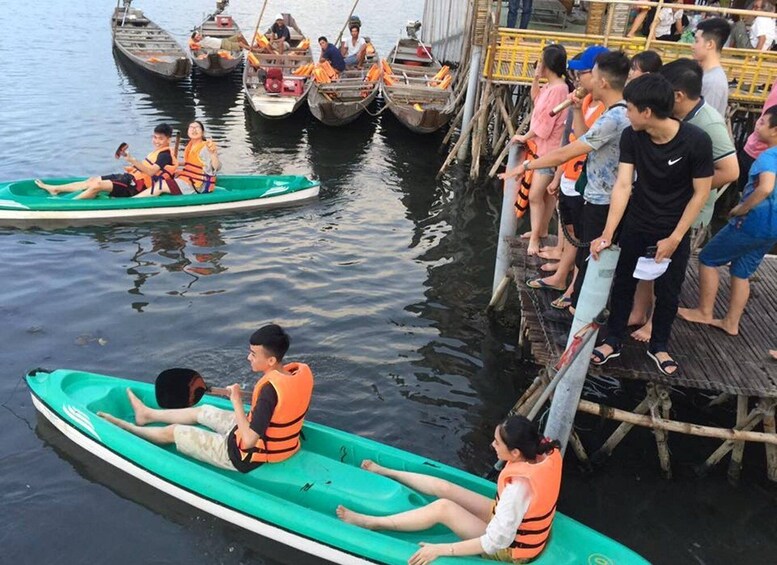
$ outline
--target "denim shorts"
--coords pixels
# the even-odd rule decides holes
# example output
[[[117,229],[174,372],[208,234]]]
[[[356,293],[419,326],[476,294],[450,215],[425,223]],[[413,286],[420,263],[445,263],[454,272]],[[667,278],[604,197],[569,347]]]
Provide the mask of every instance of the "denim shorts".
[[[353,66],[357,64],[358,60],[358,55],[356,54],[345,56],[344,61],[347,66]]]
[[[551,176],[551,177],[555,175],[555,168],[551,167],[543,167],[545,168],[532,169],[538,174],[547,176]]]
[[[699,254],[699,263],[708,267],[718,267],[730,263],[729,271],[732,276],[742,279],[748,279],[756,272],[764,257],[777,242],[774,238],[768,239],[751,236],[731,224],[727,224],[724,228],[719,231],[705,246]]]

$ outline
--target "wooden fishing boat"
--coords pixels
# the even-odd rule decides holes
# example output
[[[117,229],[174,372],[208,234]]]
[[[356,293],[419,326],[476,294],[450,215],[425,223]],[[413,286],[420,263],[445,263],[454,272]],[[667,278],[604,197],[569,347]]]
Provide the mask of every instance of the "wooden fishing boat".
[[[74,200],[75,193],[65,193],[54,196],[36,186],[33,180],[25,180],[0,183],[0,225],[24,226],[57,224],[57,222],[79,224],[121,222],[150,219],[227,214],[237,212],[295,204],[319,196],[320,184],[303,176],[265,176],[223,175],[218,177],[217,185],[212,192],[201,194],[170,195],[166,194],[157,197],[139,198],[113,198],[105,194],[95,199]],[[71,178],[67,179],[43,179],[47,184],[63,184],[84,179]]]
[[[441,72],[442,66],[432,55],[428,48],[416,39],[406,38],[398,41],[386,60],[388,66],[384,68],[382,91],[385,104],[401,123],[413,131],[425,134],[437,131],[452,119],[455,110],[452,84],[453,76],[450,72],[446,77],[435,79],[435,75]]]
[[[380,92],[380,78],[382,73],[377,54],[374,47],[365,60],[364,69],[347,69],[333,81],[328,83],[318,83],[313,79],[307,101],[312,114],[323,123],[330,126],[341,126],[354,122],[375,99]]]
[[[242,48],[220,49],[212,49],[202,46],[193,52],[190,45],[189,52],[194,66],[205,74],[216,77],[227,75],[236,69],[243,61],[243,52]],[[204,36],[222,39],[233,37],[242,33],[232,16],[223,14],[223,11],[228,4],[228,0],[220,0],[215,11],[207,16],[204,21],[194,29]]]
[[[243,76],[244,91],[252,109],[265,118],[278,119],[287,117],[294,113],[306,99],[311,85],[309,77],[296,75],[292,73],[301,66],[314,63],[310,46],[310,40],[304,37],[289,14],[283,14],[291,34],[290,48],[281,53],[252,52],[247,56]]]
[[[314,423],[305,423],[301,450],[285,462],[264,465],[248,474],[213,467],[178,453],[173,446],[159,447],[97,416],[99,410],[132,422],[132,411],[125,392],[128,387],[146,404],[156,408],[154,385],[72,370],[45,371],[38,368],[25,377],[36,410],[72,442],[126,473],[203,511],[255,533],[330,562],[341,564],[405,564],[421,542],[442,543],[458,541],[453,533],[440,525],[422,532],[372,531],[341,522],[334,513],[338,503],[364,513],[385,514],[409,510],[429,503],[434,499],[385,477],[360,469],[360,462],[367,458],[390,467],[436,475],[489,497],[495,497],[496,484],[462,471],[368,439]],[[621,565],[644,565],[648,562],[620,544],[562,514],[557,511],[548,545],[533,564],[576,565],[588,563],[609,563]],[[493,563],[477,556],[439,559],[440,565]],[[229,400],[206,395],[201,402],[231,410]]]
[[[191,61],[176,40],[168,33],[146,17],[141,10],[131,7],[131,0],[124,0],[123,5],[117,5],[113,13],[111,24],[113,43],[116,49],[137,66],[159,77],[169,80],[181,80],[190,76],[192,65]]]

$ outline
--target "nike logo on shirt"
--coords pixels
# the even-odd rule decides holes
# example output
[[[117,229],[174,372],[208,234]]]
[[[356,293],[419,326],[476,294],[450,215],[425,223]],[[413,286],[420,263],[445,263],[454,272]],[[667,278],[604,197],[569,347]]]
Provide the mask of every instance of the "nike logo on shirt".
[[[678,158],[673,160],[672,159],[668,160],[668,165],[671,166],[675,164],[680,161],[683,157]]]

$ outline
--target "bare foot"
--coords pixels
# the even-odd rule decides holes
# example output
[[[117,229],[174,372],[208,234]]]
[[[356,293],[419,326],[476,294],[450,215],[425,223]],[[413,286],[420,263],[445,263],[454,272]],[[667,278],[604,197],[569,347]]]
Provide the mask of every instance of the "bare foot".
[[[775,360],[777,360],[777,350],[769,350],[769,355]]]
[[[560,260],[562,253],[560,249],[556,247],[543,247],[538,254],[538,256],[544,259],[549,260]]]
[[[531,235],[531,231],[527,231],[529,232],[523,232],[525,233],[521,234],[520,239],[530,239]]]
[[[152,421],[149,412],[150,410],[128,387],[126,392],[134,412],[135,421],[138,426],[143,426]]]
[[[369,521],[370,521],[368,516],[354,512],[346,508],[342,505],[338,505],[336,509],[336,513],[339,519],[350,524],[365,528],[370,529]]]
[[[644,313],[636,313],[633,309],[626,325],[630,327],[633,326],[642,326],[648,323],[648,320]]]
[[[100,417],[110,422],[123,429],[128,431],[132,431],[133,426],[132,424],[105,412],[99,411],[96,414]]]
[[[726,318],[721,319],[713,319],[710,323],[710,325],[719,329],[731,336],[737,336],[739,332],[738,324],[734,324]]]
[[[695,323],[705,324],[709,324],[713,321],[712,314],[708,315],[703,313],[697,308],[678,308],[678,316],[687,321]]]
[[[381,475],[386,475],[389,470],[382,466],[369,459],[362,460],[361,467],[362,469]]]
[[[643,325],[638,329],[631,333],[631,336],[634,340],[642,342],[649,342],[652,332],[652,321]]]
[[[553,272],[557,271],[559,264],[556,262],[547,262],[549,263],[545,263],[539,268],[543,271],[548,272]],[[539,255],[537,256],[541,256],[541,252],[537,254]]]
[[[33,179],[36,186],[48,192],[53,195],[57,195],[59,191],[57,190],[56,186],[44,183],[39,179]]]
[[[527,255],[530,256],[535,256],[539,252],[540,244],[539,246],[539,241],[533,240],[530,239],[529,243],[527,247]]]

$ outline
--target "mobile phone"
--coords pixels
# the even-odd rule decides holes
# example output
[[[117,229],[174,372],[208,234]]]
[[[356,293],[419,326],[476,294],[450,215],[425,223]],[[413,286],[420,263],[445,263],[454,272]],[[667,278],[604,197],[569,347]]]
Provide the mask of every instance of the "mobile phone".
[[[648,258],[654,258],[657,252],[657,246],[653,245],[655,246],[648,246],[646,249],[644,256]]]

